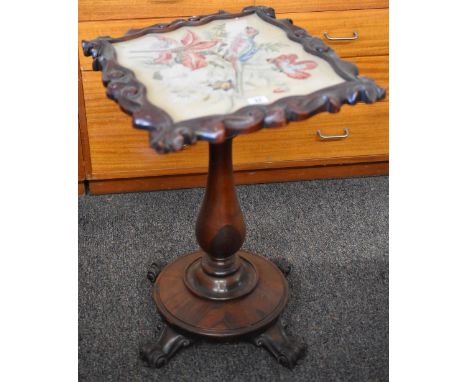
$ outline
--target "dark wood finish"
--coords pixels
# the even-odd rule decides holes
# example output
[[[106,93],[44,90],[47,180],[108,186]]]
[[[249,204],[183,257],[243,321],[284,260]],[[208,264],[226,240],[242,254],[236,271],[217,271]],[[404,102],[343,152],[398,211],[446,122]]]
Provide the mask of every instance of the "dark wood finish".
[[[205,256],[187,268],[186,276],[184,280],[187,287],[194,293],[208,298],[225,300],[240,297],[250,292],[256,285],[258,278],[255,266],[239,257],[236,253],[242,246],[245,236],[245,224],[235,191],[232,161],[232,138],[220,144],[210,144],[209,153],[209,168],[206,192],[196,225],[196,235],[199,245],[205,251]]]
[[[247,134],[265,127],[285,126],[288,122],[306,119],[320,112],[338,112],[344,103],[353,105],[359,102],[373,103],[385,97],[385,90],[376,85],[373,80],[363,77],[359,77],[357,67],[351,63],[340,59],[321,39],[312,37],[302,28],[295,26],[290,19],[277,20],[273,9],[265,7],[245,7],[241,13],[233,14],[222,11],[216,14],[192,17],[185,20],[180,19],[166,24],[159,24],[141,29],[128,31],[126,35],[119,38],[101,37],[91,41],[82,41],[84,55],[93,57],[93,69],[102,71],[102,79],[107,89],[107,96],[117,102],[123,110],[132,116],[133,127],[149,130],[151,146],[159,153],[165,153],[181,150],[184,146],[193,144],[198,140],[205,140],[212,143],[220,143],[239,134]],[[306,95],[285,97],[267,105],[253,105],[244,107],[231,114],[203,117],[174,123],[169,115],[163,110],[150,103],[146,96],[146,87],[137,80],[133,72],[118,63],[116,52],[112,45],[117,42],[127,41],[151,33],[165,33],[182,27],[202,25],[211,21],[243,17],[255,13],[263,20],[284,30],[290,39],[301,44],[305,51],[320,57],[329,63],[336,72],[346,82]]]
[[[160,313],[171,324],[195,334],[217,337],[227,337],[238,336],[250,333],[268,325],[279,316],[287,301],[287,284],[280,270],[266,259],[240,250],[245,237],[245,224],[235,191],[232,163],[232,139],[219,144],[210,144],[209,168],[206,192],[199,214],[196,226],[196,238],[202,250],[179,258],[164,269],[155,282],[153,297]]]
[[[360,158],[363,163],[307,167],[299,167],[240,171],[235,173],[236,184],[251,184],[294,181],[348,177],[387,175],[389,172],[388,157],[384,156],[380,156],[377,158],[367,158],[370,159],[379,159],[382,161],[370,162],[366,163],[364,158]],[[201,187],[206,184],[207,174],[184,174],[181,175],[138,178],[103,180],[89,181],[89,192],[94,195],[142,191],[147,191]]]
[[[149,281],[154,281],[153,299],[160,313],[170,325],[181,329],[196,336],[205,336],[213,338],[233,338],[250,335],[257,346],[265,346],[285,366],[292,367],[303,354],[304,345],[298,345],[287,337],[283,331],[278,329],[275,323],[287,303],[288,287],[282,272],[278,267],[265,258],[240,250],[245,236],[245,225],[235,191],[232,163],[232,139],[219,144],[210,144],[209,169],[206,192],[196,225],[196,237],[202,250],[179,257],[159,273],[157,266],[153,265],[148,274]],[[157,342],[142,349],[141,356],[150,366],[160,367],[181,347],[191,342],[186,338],[167,327]]]
[[[276,320],[286,305],[288,288],[286,280],[278,267],[264,257],[256,255],[243,251],[239,251],[238,255],[255,266],[258,272],[258,283],[251,293],[239,298],[221,301],[204,298],[195,295],[187,289],[183,280],[186,268],[195,261],[203,257],[204,253],[200,251],[178,257],[173,263],[165,267],[159,275],[154,285],[153,292],[153,298],[161,315],[171,324],[193,334],[213,338],[233,338],[258,332],[272,323]]]
[[[180,328],[194,336],[204,336],[217,339],[248,337],[258,346],[264,346],[284,366],[292,368],[305,353],[305,345],[287,336],[282,325],[278,324],[278,319],[287,302],[288,294],[288,286],[281,270],[266,258],[239,250],[245,237],[245,225],[235,192],[232,165],[232,140],[219,144],[210,144],[209,170],[206,194],[197,220],[196,233],[197,239],[203,251],[194,252],[178,258],[159,272],[154,265],[148,274],[148,278],[154,283],[153,292],[153,299],[161,315],[173,327]],[[144,347],[140,353],[143,360],[153,367],[161,367],[179,349],[190,344],[190,340],[168,326],[155,344]],[[248,275],[255,274],[255,282],[251,286]]]
[[[201,248],[207,253],[216,258],[222,261],[226,260],[235,254],[242,246],[245,236],[245,226],[244,221],[237,198],[234,186],[234,181],[232,161],[232,140],[230,139],[221,144],[210,144],[209,151],[209,163],[208,178],[205,196],[198,218],[196,228],[196,236]]]
[[[140,358],[150,367],[159,368],[163,366],[181,349],[193,344],[194,340],[187,337],[180,333],[176,329],[164,324],[161,327],[161,332],[158,340],[147,344],[141,347],[140,352]]]
[[[257,337],[253,339],[255,345],[264,347],[276,358],[278,362],[289,368],[294,367],[299,359],[304,356],[306,349],[306,345],[299,340],[288,336],[285,330],[286,326],[286,323],[278,319],[274,324]]]

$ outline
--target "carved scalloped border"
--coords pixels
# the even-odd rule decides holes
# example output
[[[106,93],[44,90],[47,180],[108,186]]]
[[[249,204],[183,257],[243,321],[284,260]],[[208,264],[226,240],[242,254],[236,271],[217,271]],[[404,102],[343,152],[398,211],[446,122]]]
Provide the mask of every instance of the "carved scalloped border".
[[[376,85],[374,81],[365,77],[359,77],[357,67],[351,63],[340,59],[323,41],[308,34],[306,30],[294,25],[291,19],[276,19],[274,8],[258,6],[245,7],[240,13],[233,14],[221,11],[215,14],[180,19],[140,29],[131,29],[121,38],[99,37],[90,41],[82,41],[84,55],[93,57],[93,70],[102,72],[102,81],[107,88],[106,95],[116,101],[125,112],[132,115],[134,127],[149,130],[151,146],[159,153],[178,151],[187,145],[195,143],[199,139],[218,144],[230,137],[255,131],[264,127],[277,127],[285,125],[291,121],[303,120],[323,111],[338,112],[343,104],[353,105],[358,102],[372,103],[385,97],[385,90]],[[346,82],[307,95],[286,97],[266,105],[253,105],[244,107],[231,114],[209,116],[174,123],[170,116],[163,110],[150,103],[146,96],[146,87],[138,81],[132,71],[118,64],[113,43],[130,40],[151,33],[164,33],[186,26],[202,25],[214,20],[227,19],[249,15],[255,13],[262,19],[285,30],[290,39],[301,44],[305,50],[326,60]]]

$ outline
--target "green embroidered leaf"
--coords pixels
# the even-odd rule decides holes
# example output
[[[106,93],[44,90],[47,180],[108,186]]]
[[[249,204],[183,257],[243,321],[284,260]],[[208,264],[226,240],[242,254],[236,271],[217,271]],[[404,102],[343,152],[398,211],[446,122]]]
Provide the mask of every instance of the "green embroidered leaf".
[[[213,67],[218,67],[223,69],[226,67],[223,65],[219,64],[214,61],[211,61],[211,60],[207,63],[210,65],[215,66]]]
[[[163,80],[163,79],[162,75],[158,72],[154,72],[153,77],[153,79],[159,80]]]
[[[281,48],[286,46],[285,44],[277,42],[275,43],[269,42],[271,43],[264,43],[259,45],[258,48],[259,50],[263,50],[267,52],[276,52],[280,51]]]
[[[225,29],[225,24],[221,24],[219,25],[212,28],[212,29],[214,32],[214,37],[221,38],[225,38],[227,37],[227,33]]]

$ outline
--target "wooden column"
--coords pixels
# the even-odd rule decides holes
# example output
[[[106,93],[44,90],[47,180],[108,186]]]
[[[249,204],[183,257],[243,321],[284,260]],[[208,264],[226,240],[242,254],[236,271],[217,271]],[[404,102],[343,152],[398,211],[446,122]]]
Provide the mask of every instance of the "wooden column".
[[[200,210],[196,226],[196,235],[198,242],[204,253],[200,260],[188,267],[185,277],[185,284],[192,292],[202,297],[215,300],[226,300],[240,297],[250,292],[255,286],[258,280],[257,271],[252,264],[241,259],[237,254],[243,243],[245,236],[245,226],[243,216],[237,198],[234,181],[232,161],[232,138],[220,144],[210,144],[209,153],[209,172],[204,200]]]

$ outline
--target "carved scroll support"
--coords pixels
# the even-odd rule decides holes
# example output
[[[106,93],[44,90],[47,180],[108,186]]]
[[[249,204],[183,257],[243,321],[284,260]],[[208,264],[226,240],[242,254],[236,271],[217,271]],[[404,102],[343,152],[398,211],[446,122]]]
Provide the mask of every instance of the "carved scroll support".
[[[302,342],[287,335],[285,331],[286,325],[283,321],[278,320],[275,324],[271,326],[263,333],[253,339],[254,344],[257,346],[263,346],[276,358],[279,363],[288,368],[293,368],[297,363],[297,361],[305,355],[306,345]]]
[[[155,342],[148,343],[140,348],[140,358],[150,367],[159,368],[167,364],[168,361],[180,350],[192,344],[194,341],[177,332],[172,328],[166,324],[163,324],[162,330],[159,339]]]

